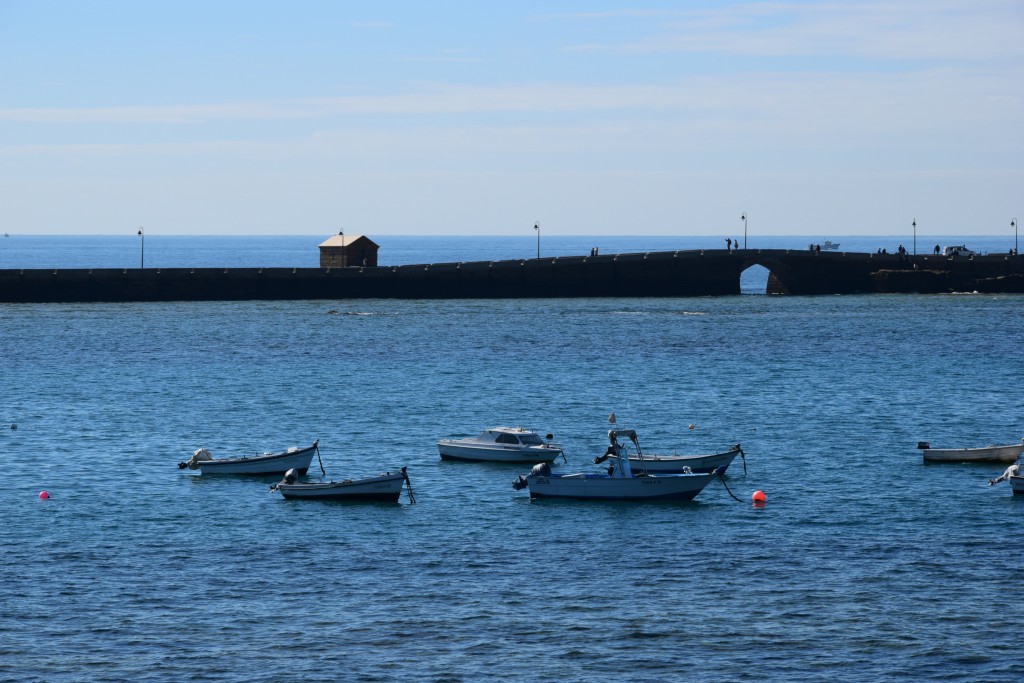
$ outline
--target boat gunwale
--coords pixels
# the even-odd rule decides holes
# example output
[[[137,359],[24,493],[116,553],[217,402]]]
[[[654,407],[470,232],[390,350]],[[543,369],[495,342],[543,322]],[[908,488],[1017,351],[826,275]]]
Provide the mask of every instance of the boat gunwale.
[[[267,462],[276,459],[281,459],[289,457],[299,457],[303,455],[307,452],[315,450],[318,446],[318,441],[307,447],[297,448],[296,450],[265,454],[261,454],[250,456],[236,456],[225,458],[214,458],[210,460],[201,460],[196,463],[201,467],[210,464],[231,464],[248,463]]]
[[[281,482],[277,486],[277,490],[300,491],[325,491],[331,489],[338,489],[372,484],[386,482],[390,483],[398,480],[405,481],[405,476],[400,473],[398,474],[389,474],[355,480],[349,480],[338,482],[299,482],[291,484]]]

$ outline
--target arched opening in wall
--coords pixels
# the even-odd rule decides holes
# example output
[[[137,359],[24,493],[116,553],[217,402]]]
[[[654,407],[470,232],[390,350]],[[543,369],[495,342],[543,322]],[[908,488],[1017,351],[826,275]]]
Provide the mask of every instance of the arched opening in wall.
[[[742,271],[740,275],[740,292],[744,295],[765,295],[767,292],[767,288],[770,271],[763,266],[755,264]]]

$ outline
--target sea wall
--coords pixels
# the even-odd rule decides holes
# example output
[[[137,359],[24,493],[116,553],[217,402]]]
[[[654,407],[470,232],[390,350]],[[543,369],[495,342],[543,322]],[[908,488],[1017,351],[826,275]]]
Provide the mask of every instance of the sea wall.
[[[714,296],[740,294],[740,273],[758,264],[770,270],[768,293],[793,295],[954,291],[1019,292],[1024,290],[1024,262],[1014,256],[941,257],[848,253],[826,253],[796,250],[696,250],[684,251],[372,267],[324,268],[0,269],[0,302],[81,302],[409,298],[419,299],[480,298]]]

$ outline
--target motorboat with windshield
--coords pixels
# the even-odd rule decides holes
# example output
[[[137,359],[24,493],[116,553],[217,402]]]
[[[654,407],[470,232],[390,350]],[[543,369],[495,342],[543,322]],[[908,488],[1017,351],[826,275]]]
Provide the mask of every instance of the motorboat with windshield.
[[[446,438],[437,442],[441,460],[514,463],[550,463],[560,456],[565,459],[561,445],[552,442],[553,436],[549,433],[546,440],[541,438],[536,432],[520,427],[495,427],[484,430],[479,436],[468,438]]]

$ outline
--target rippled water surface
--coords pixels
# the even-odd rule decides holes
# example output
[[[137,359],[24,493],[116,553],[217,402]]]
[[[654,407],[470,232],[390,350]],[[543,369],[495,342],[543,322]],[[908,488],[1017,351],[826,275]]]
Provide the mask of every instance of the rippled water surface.
[[[1024,672],[1018,637],[1024,610],[1014,596],[1024,576],[1014,532],[1024,512],[1024,497],[985,483],[1001,466],[921,465],[917,441],[952,447],[1016,441],[1023,435],[1021,296],[882,296],[785,298],[749,296],[638,300],[266,302],[1,306],[0,310],[1,422],[0,437],[7,483],[0,536],[0,679],[49,681],[514,680],[1020,680]],[[648,452],[707,452],[742,442],[750,473],[737,462],[722,483],[715,481],[692,503],[638,505],[530,500],[510,487],[522,467],[440,462],[434,441],[500,424],[525,425],[553,434],[566,446],[570,469],[588,470],[605,445],[606,415],[638,430]],[[175,466],[201,445],[217,456],[303,445],[318,438],[329,479],[408,467],[418,503],[387,505],[287,501],[267,489],[274,479],[201,476]],[[757,488],[768,495],[760,510],[748,502]]]

